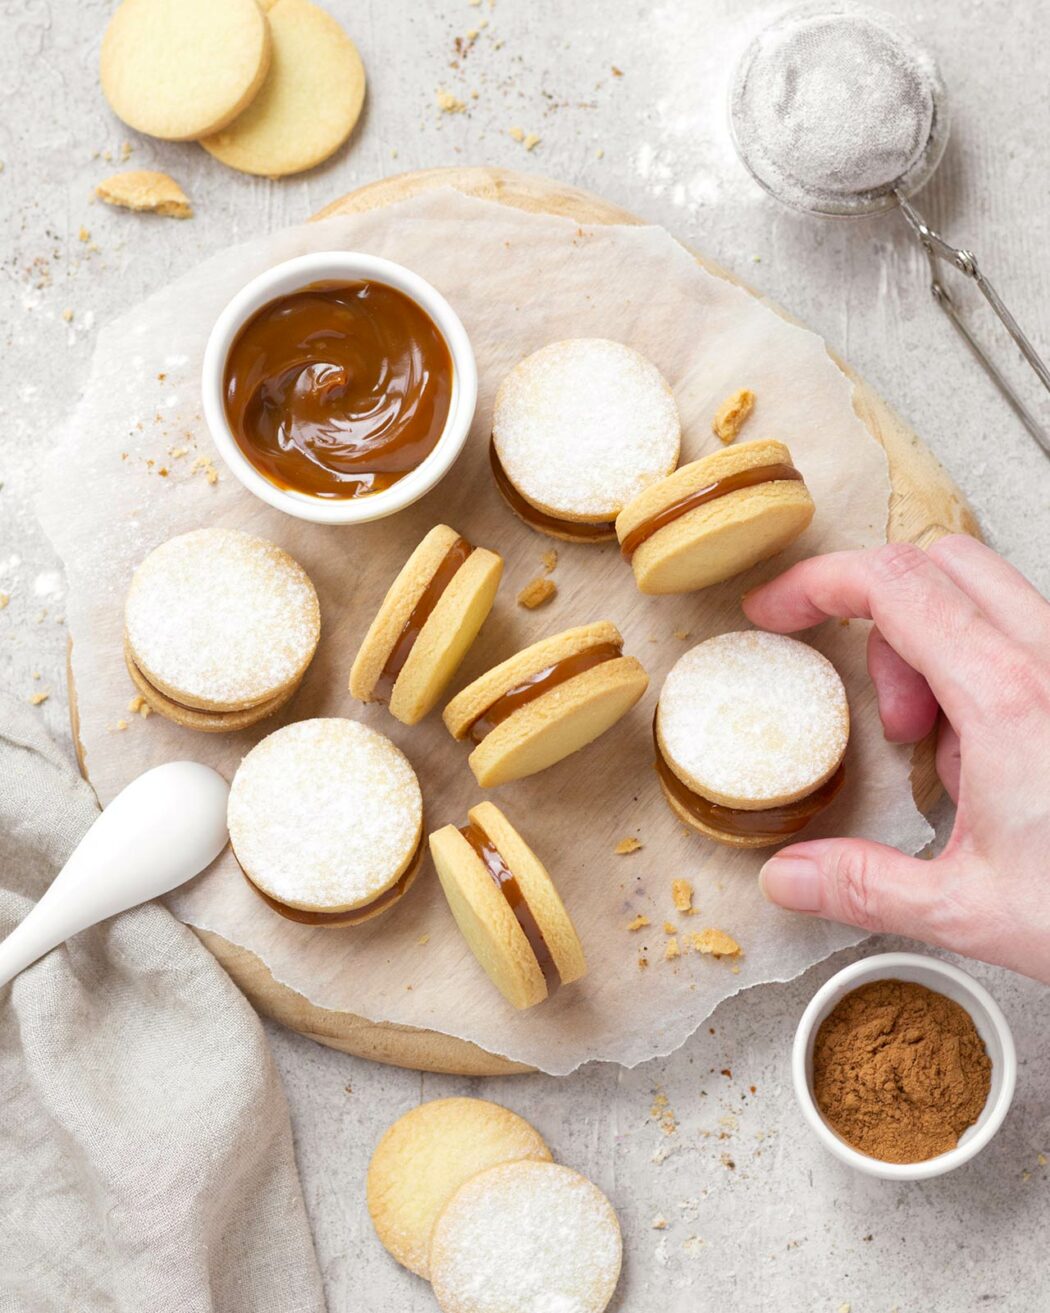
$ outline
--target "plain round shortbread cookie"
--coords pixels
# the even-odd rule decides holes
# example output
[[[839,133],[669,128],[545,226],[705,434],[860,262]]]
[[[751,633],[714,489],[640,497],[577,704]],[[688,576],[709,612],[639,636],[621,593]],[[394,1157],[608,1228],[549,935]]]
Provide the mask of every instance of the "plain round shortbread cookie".
[[[364,66],[356,46],[336,20],[309,0],[277,0],[267,10],[273,49],[270,71],[257,96],[243,114],[221,131],[203,138],[200,144],[221,162],[242,172],[269,177],[283,176],[310,169],[329,157],[347,140],[356,125],[364,102],[366,79]]]
[[[492,435],[497,455],[509,480],[523,497],[542,511],[569,520],[610,520],[648,485],[670,473],[678,461],[681,427],[673,393],[655,365],[629,346],[605,339],[581,338],[552,343],[524,359],[503,379],[494,406]]]
[[[237,530],[210,528],[192,531],[169,540],[148,555],[133,575],[125,609],[125,633],[134,662],[149,681],[175,701],[201,710],[224,711],[245,708],[276,697],[301,678],[316,649],[320,631],[320,614],[316,591],[301,565],[276,545]]]
[[[372,901],[396,882],[416,855],[422,831],[422,798],[417,777],[409,761],[389,739],[359,722],[336,718],[320,718],[287,725],[266,737],[242,760],[231,785],[228,808],[230,837],[235,856],[249,879],[270,897],[292,908],[321,913],[350,909]]]
[[[452,1198],[434,1228],[430,1253],[430,1273],[434,1294],[443,1313],[603,1313],[618,1282],[622,1258],[622,1240],[617,1216],[605,1195],[588,1179],[564,1166],[524,1160],[492,1167],[468,1180]]]
[[[101,45],[100,74],[102,90],[115,114],[132,128],[165,140],[191,140],[219,130],[240,114],[255,97],[268,73],[271,53],[270,26],[255,0],[123,0],[110,20]]]
[[[794,639],[760,631],[742,631],[715,636],[686,652],[669,672],[659,698],[656,736],[670,768],[695,792],[721,805],[743,809],[764,809],[802,799],[828,780],[841,763],[849,735],[849,707],[841,678],[830,661],[814,649]]]
[[[429,1241],[437,1218],[460,1186],[476,1173],[504,1162],[527,1158],[550,1162],[551,1153],[537,1131],[521,1117],[497,1104],[480,1099],[455,1097],[427,1102],[412,1109],[387,1128],[374,1151],[367,1174],[367,1204],[378,1238],[394,1259],[421,1277],[429,1277]]]

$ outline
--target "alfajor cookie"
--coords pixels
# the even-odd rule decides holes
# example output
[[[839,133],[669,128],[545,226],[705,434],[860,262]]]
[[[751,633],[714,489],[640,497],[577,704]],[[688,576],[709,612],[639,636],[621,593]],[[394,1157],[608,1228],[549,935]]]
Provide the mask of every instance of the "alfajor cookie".
[[[791,838],[835,798],[844,781],[843,762],[851,724],[846,693],[836,669],[820,652],[792,638],[756,631],[728,633],[705,641],[683,655],[670,671],[661,690],[654,726],[657,772],[668,804],[684,823],[729,846],[762,847]]]
[[[430,1101],[412,1109],[387,1128],[374,1151],[367,1174],[367,1206],[379,1240],[396,1261],[423,1278],[429,1278],[429,1250],[434,1224],[454,1194],[473,1175],[501,1163],[523,1159],[550,1161],[552,1155],[538,1132],[526,1121],[502,1106],[477,1098],[454,1097]]]
[[[287,725],[262,740],[243,758],[230,787],[228,818],[232,850],[250,884],[270,907],[291,920],[324,927],[354,926],[387,910],[405,894],[417,875],[422,857],[422,801],[419,783],[410,762],[388,738],[356,721],[323,717]]]
[[[502,572],[503,558],[487,549],[475,547],[452,528],[438,524],[423,538],[392,584],[359,649],[350,672],[349,691],[362,702],[383,701],[396,718],[406,724],[416,724],[435,706],[472,644],[491,609]]]
[[[615,522],[623,556],[630,562],[640,591],[647,594],[668,594],[692,591],[725,580],[776,554],[801,534],[812,520],[814,504],[801,474],[794,466],[789,448],[778,441],[755,441],[717,452],[683,466],[664,479],[650,486],[622,510]]]
[[[366,73],[356,46],[337,21],[310,0],[277,0],[266,6],[273,47],[271,69],[256,97],[244,112],[220,131],[202,138],[201,145],[224,164],[247,173],[269,177],[285,176],[312,168],[332,155],[348,139],[359,118],[365,97]]]
[[[533,644],[479,677],[451,700],[443,712],[444,723],[455,739],[470,738],[475,745],[468,762],[479,784],[490,787],[531,775],[557,762],[593,741],[619,720],[644,695],[649,678],[636,658],[622,655],[623,639],[613,623],[603,621],[571,629]]]
[[[271,60],[270,26],[255,0],[122,0],[108,24],[100,50],[100,76],[103,93],[117,116],[137,130],[162,139],[191,140],[222,128],[246,108],[264,83]]]
[[[511,508],[527,525],[552,536],[574,542],[598,542],[615,537],[614,522],[621,509],[651,484],[669,474],[678,462],[681,426],[673,393],[655,365],[629,346],[605,339],[575,339],[552,343],[521,361],[501,383],[494,406],[490,455],[495,482]]]
[[[572,922],[546,868],[502,812],[491,803],[484,802],[469,810],[467,825],[459,828],[450,824],[430,835],[430,852],[451,911],[474,956],[509,1003],[522,1010],[541,1002],[561,983],[568,984],[586,974],[586,958]]]
[[[241,729],[271,715],[287,702],[297,688],[315,652],[320,634],[320,614],[316,590],[300,564],[274,544],[236,530],[209,528],[183,534],[164,543],[149,554],[134,573],[125,607],[125,660],[135,686],[154,711],[188,727],[211,733]]]
[[[619,1223],[609,1200],[592,1182],[569,1168],[552,1163],[521,1160],[494,1166],[473,1176],[453,1196],[434,1227],[430,1251],[430,1278],[442,1313],[539,1313],[603,1313],[618,1283],[623,1254]]]

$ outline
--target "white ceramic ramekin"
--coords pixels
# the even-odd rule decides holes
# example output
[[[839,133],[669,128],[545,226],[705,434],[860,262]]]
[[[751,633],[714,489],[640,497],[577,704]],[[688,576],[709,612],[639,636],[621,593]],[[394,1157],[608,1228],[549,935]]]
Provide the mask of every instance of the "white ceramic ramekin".
[[[203,359],[202,396],[204,414],[213,439],[226,466],[247,489],[272,506],[298,518],[325,524],[359,524],[382,518],[402,510],[430,491],[447,473],[459,455],[469,433],[477,402],[477,372],[473,351],[463,325],[445,298],[419,275],[392,261],[359,252],[327,251],[302,256],[280,263],[252,280],[237,293],[220,314],[209,336]],[[394,287],[415,301],[428,314],[448,344],[453,370],[450,410],[441,438],[425,460],[388,489],[361,497],[341,500],[321,498],[277,487],[252,465],[239,447],[227,421],[222,393],[226,358],[233,341],[245,321],[268,302],[320,281],[352,281],[364,278]]]
[[[939,959],[910,953],[885,953],[862,959],[834,975],[812,998],[798,1025],[792,1053],[792,1073],[795,1093],[806,1121],[824,1144],[840,1160],[859,1171],[886,1179],[904,1181],[927,1179],[950,1171],[968,1161],[987,1145],[1002,1124],[1012,1100],[1016,1081],[1016,1053],[1008,1023],[990,994],[964,971]],[[812,1086],[812,1059],[815,1036],[822,1022],[845,995],[860,986],[882,978],[917,982],[954,1000],[969,1013],[992,1061],[991,1086],[985,1106],[977,1121],[964,1132],[956,1148],[925,1161],[909,1164],[886,1163],[851,1148],[826,1122],[814,1098]]]

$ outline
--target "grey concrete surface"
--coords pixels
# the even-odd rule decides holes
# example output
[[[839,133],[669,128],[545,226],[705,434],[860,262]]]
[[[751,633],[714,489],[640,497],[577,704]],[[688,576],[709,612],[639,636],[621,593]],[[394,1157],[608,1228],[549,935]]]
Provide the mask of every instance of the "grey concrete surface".
[[[111,117],[96,86],[97,50],[110,6],[93,0],[9,0],[0,13],[0,192],[3,347],[0,357],[0,591],[11,599],[0,615],[0,683],[22,696],[50,692],[39,714],[68,746],[63,577],[30,509],[37,464],[86,374],[95,326],[224,244],[302,218],[345,190],[390,172],[439,164],[492,163],[538,171],[600,192],[693,243],[801,316],[852,362],[922,434],[974,503],[989,539],[1048,591],[1048,466],[942,322],[926,291],[922,260],[895,218],[827,223],[786,212],[758,191],[732,156],[723,111],[724,73],[765,8],[749,0],[645,4],[640,0],[534,0],[328,1],[358,42],[371,76],[367,112],[350,146],[313,173],[277,184],[230,173],[195,146],[139,139]],[[803,1127],[789,1091],[788,1048],[796,1019],[815,986],[854,951],[786,986],[759,989],[727,1003],[678,1054],[629,1072],[597,1067],[560,1081],[539,1077],[473,1083],[381,1068],[331,1052],[273,1026],[268,1028],[289,1095],[304,1186],[333,1313],[431,1309],[430,1291],[392,1263],[373,1238],[362,1202],[369,1149],[385,1125],[419,1099],[462,1090],[503,1100],[539,1125],[560,1159],[590,1174],[610,1193],[624,1224],[627,1264],[615,1307],[625,1313],[723,1308],[808,1313],[953,1313],[1050,1308],[1045,1238],[1050,1217],[1050,1095],[1047,991],[1007,973],[977,966],[1015,1028],[1021,1064],[1017,1100],[1003,1132],[981,1158],[951,1177],[903,1187],[858,1178],[831,1160]],[[1043,7],[1000,0],[883,0],[883,6],[909,18],[936,51],[954,99],[954,135],[941,171],[922,199],[933,221],[974,248],[1035,340],[1050,350],[1049,117]],[[196,218],[180,224],[92,205],[91,186],[119,166],[124,141],[133,149],[126,167],[164,167],[180,180],[196,204]],[[655,1090],[664,1090],[678,1126],[669,1135],[649,1116]],[[464,113],[441,113],[435,101],[440,87],[465,102]],[[541,138],[530,152],[509,135],[517,127]]]

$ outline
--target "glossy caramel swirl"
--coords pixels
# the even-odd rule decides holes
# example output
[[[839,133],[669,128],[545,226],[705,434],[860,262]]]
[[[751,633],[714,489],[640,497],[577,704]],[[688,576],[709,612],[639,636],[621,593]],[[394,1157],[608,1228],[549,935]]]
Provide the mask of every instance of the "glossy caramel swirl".
[[[437,326],[416,302],[392,287],[375,281],[319,283],[266,304],[242,327],[229,351],[224,376],[224,401],[228,423],[243,454],[272,484],[323,498],[349,499],[387,489],[424,461],[437,444],[450,411],[453,371],[449,349]]]

